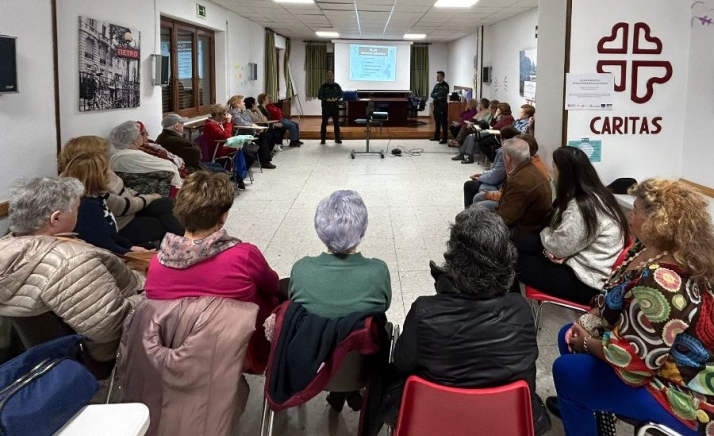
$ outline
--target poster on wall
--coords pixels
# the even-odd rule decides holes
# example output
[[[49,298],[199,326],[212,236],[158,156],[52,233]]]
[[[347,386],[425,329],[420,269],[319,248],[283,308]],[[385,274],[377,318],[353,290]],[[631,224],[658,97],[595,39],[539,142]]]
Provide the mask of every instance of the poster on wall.
[[[601,140],[591,140],[588,138],[583,138],[576,141],[568,141],[568,146],[578,148],[582,150],[588,157],[591,162],[601,162],[601,155],[602,145]]]
[[[82,112],[122,108],[138,107],[140,103],[140,34],[138,30],[87,17],[79,16],[79,111]]]
[[[566,76],[566,87],[565,110],[612,110],[614,98],[614,76],[608,73],[604,74],[582,74],[568,73]]]
[[[536,82],[537,58],[537,49],[521,50],[519,54],[520,58],[520,71],[519,88],[521,96],[525,97],[525,81]]]

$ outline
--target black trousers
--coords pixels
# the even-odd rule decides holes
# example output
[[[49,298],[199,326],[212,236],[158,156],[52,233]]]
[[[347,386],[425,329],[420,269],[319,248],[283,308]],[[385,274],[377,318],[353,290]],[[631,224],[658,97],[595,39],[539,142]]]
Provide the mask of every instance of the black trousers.
[[[335,140],[340,140],[339,112],[339,108],[337,102],[322,102],[322,120],[320,134],[321,142],[326,140],[327,127],[328,119],[332,117],[334,129]]]
[[[257,143],[259,147],[257,153],[259,161],[263,164],[267,164],[272,160],[271,153],[275,143],[274,143],[272,134],[265,131],[258,135]]]
[[[478,141],[478,147],[485,156],[492,162],[495,160],[496,151],[501,147],[500,141],[496,135],[488,135]]]
[[[451,131],[452,138],[456,139],[462,127],[461,125],[455,125],[457,126],[451,125],[449,127],[450,133]]]
[[[184,229],[178,222],[173,214],[174,200],[169,198],[163,197],[152,202],[145,208],[136,214],[134,218],[123,228],[118,232],[121,236],[125,237],[135,244],[143,244],[154,241],[161,241],[167,232],[179,235],[184,235]]]
[[[434,112],[433,116],[435,121],[435,125],[434,138],[441,138],[445,142],[448,138],[447,119],[448,111],[448,107],[446,101],[442,102],[434,102]],[[443,136],[440,136],[440,128],[443,133]]]
[[[464,209],[468,208],[473,204],[473,200],[474,196],[478,193],[481,183],[475,180],[469,180],[464,183],[463,189],[464,195]]]
[[[589,304],[591,299],[599,294],[599,290],[588,286],[580,281],[570,267],[564,264],[557,264],[552,262],[542,254],[543,248],[538,235],[514,234],[513,240],[518,250],[518,257],[516,265],[517,280],[546,294],[580,304]]]

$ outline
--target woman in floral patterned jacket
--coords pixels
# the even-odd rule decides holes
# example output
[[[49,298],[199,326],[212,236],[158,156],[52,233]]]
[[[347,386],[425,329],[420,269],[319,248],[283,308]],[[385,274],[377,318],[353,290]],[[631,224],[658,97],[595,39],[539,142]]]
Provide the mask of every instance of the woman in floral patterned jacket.
[[[613,272],[591,313],[561,330],[559,341],[561,356],[554,362],[553,373],[558,398],[547,401],[551,409],[559,406],[567,435],[589,436],[598,434],[594,411],[610,412],[638,420],[661,423],[684,435],[697,434],[714,435],[714,297],[710,284],[714,278],[714,233],[706,202],[701,196],[682,182],[662,179],[648,179],[630,191],[636,199],[629,217],[631,229],[638,240],[623,264]]]

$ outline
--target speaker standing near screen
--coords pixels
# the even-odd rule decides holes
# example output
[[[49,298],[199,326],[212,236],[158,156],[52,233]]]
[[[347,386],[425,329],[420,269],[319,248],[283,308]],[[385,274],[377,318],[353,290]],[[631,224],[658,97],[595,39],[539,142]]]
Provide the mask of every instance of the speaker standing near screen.
[[[441,144],[446,144],[448,139],[447,120],[448,103],[447,99],[449,92],[449,84],[444,80],[445,76],[444,71],[437,71],[437,82],[434,87],[431,96],[433,100],[434,110],[435,129],[433,138],[430,139],[433,141],[440,141]],[[440,126],[443,133],[443,138],[440,140]]]
[[[327,123],[329,118],[332,117],[335,136],[335,143],[341,144],[340,134],[338,101],[344,96],[340,85],[334,82],[334,75],[332,71],[327,71],[326,76],[326,82],[322,84],[318,92],[318,97],[321,101],[322,113],[322,121],[320,134],[321,136],[321,145],[325,145],[326,137]]]

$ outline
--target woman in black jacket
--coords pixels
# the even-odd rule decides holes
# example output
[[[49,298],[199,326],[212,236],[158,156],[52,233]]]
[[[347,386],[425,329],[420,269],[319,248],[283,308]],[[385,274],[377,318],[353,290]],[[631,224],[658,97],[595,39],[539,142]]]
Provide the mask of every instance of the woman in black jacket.
[[[505,385],[518,380],[525,380],[529,385],[532,397],[537,433],[541,434],[550,428],[546,410],[535,394],[536,362],[538,354],[534,324],[528,304],[520,294],[507,292],[515,276],[516,249],[511,242],[508,228],[499,216],[478,205],[474,205],[458,214],[453,225],[445,254],[446,264],[441,268],[430,262],[432,275],[435,279],[436,294],[417,298],[406,317],[401,335],[394,350],[394,364],[398,377],[385,397],[382,408],[383,418],[387,424],[395,426],[404,382],[412,374],[431,382],[450,387],[475,388]]]

